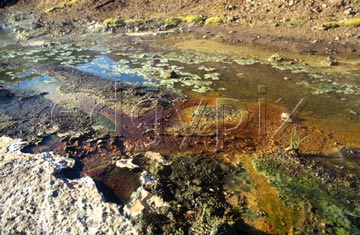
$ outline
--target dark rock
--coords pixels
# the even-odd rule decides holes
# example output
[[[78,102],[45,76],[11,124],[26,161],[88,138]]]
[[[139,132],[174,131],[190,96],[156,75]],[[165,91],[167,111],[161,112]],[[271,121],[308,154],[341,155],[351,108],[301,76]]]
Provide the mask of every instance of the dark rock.
[[[31,29],[34,30],[44,27],[42,26],[44,25],[39,22],[34,22],[33,24],[32,22]]]
[[[9,90],[5,88],[0,86],[0,98],[6,98],[14,96],[14,94],[9,91]]]
[[[174,28],[178,27],[177,26],[176,24],[166,24],[163,26],[164,30],[168,30]]]
[[[76,148],[75,147],[70,145],[66,145],[64,148],[64,151],[67,152],[72,152],[76,150]]]
[[[178,78],[178,74],[174,71],[172,70],[162,70],[161,73],[160,77],[165,79],[170,78]]]
[[[0,3],[0,8],[2,8],[15,4],[17,1],[18,0],[1,0]]]
[[[233,16],[228,16],[228,21],[233,23],[239,20],[239,17],[237,16],[231,15]]]

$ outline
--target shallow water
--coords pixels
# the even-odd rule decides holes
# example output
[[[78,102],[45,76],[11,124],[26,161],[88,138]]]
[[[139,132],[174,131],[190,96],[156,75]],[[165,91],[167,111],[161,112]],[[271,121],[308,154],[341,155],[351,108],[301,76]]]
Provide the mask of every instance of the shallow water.
[[[331,74],[299,65],[279,64],[270,63],[263,61],[243,58],[235,60],[231,58],[189,51],[181,51],[155,44],[150,41],[129,38],[123,39],[108,35],[100,39],[88,38],[68,39],[58,43],[45,43],[39,46],[31,46],[14,43],[4,36],[0,46],[1,60],[8,63],[0,68],[0,84],[13,86],[22,89],[32,89],[56,94],[56,83],[51,78],[43,76],[36,71],[37,66],[48,64],[71,66],[75,68],[110,80],[140,84],[147,86],[163,86],[180,90],[190,96],[206,98],[208,94],[211,97],[234,99],[244,102],[263,102],[283,106],[289,113],[293,111],[299,125],[309,123],[313,124],[331,118],[331,123],[325,131],[337,130],[342,128],[332,128],[332,125],[340,126],[346,121],[346,126],[342,127],[344,133],[336,133],[342,143],[346,145],[347,138],[343,138],[349,130],[360,130],[360,86],[357,82],[360,74]],[[162,71],[169,69],[175,71],[179,77],[166,79],[160,78]],[[352,141],[349,145],[360,144],[353,135],[360,132],[351,131]]]
[[[36,68],[43,65],[55,65],[70,66],[81,71],[93,74],[108,80],[151,87],[160,86],[179,91],[188,96],[195,104],[184,112],[192,112],[198,104],[197,101],[202,100],[212,102],[216,97],[229,102],[239,102],[239,108],[245,108],[246,104],[259,104],[259,110],[266,110],[266,104],[275,106],[285,111],[293,114],[293,126],[297,126],[302,140],[302,150],[312,152],[327,151],[344,146],[360,146],[360,86],[358,82],[360,75],[355,72],[351,74],[330,73],[297,64],[291,65],[284,63],[276,64],[250,58],[242,58],[236,59],[220,55],[214,55],[189,51],[183,51],[148,40],[133,38],[122,38],[106,35],[100,39],[94,37],[69,39],[63,40],[59,43],[45,43],[37,46],[23,45],[13,42],[7,37],[0,34],[0,85],[10,86],[14,88],[48,93],[45,97],[56,103],[76,104],[85,111],[90,112],[81,101],[75,102],[73,97],[66,97],[59,88],[58,82],[54,79],[38,72]],[[121,172],[108,165],[110,152],[103,153],[99,150],[95,151],[91,157],[77,160],[76,168],[66,173],[69,178],[78,178],[84,167],[84,160],[89,161],[92,168],[88,170],[96,175],[99,189],[108,195],[108,201],[115,202],[126,201],[131,193],[138,186],[137,173]],[[251,198],[253,186],[260,183],[269,187],[268,182],[256,173],[250,158],[245,161],[246,171],[234,172],[226,178],[227,184],[234,191],[245,192]],[[359,163],[357,159],[346,159],[340,156],[335,155],[326,159],[320,156],[316,159],[337,168],[345,167],[353,174],[358,176]],[[64,143],[59,144],[62,139],[51,135],[37,146],[30,146],[25,152],[57,151],[64,154]],[[97,118],[98,126],[109,126],[104,129],[106,133],[115,126],[112,119],[98,114]],[[130,175],[132,183],[127,189],[123,189],[116,183],[120,176],[122,184],[128,179]],[[274,138],[281,146],[288,145],[288,134]],[[177,76],[173,78],[160,78],[164,70],[176,71]],[[276,207],[282,202],[274,199],[273,203]],[[312,127],[302,132],[302,127]],[[279,120],[280,116],[268,121]],[[92,147],[84,144],[83,149]],[[92,156],[97,162],[90,162]],[[261,194],[261,188],[254,192]],[[244,149],[235,149],[236,153]],[[195,111],[189,116],[194,117]],[[275,189],[271,196],[276,195]],[[250,214],[251,218],[257,216]]]
[[[131,73],[120,72],[118,71],[125,70],[130,70],[129,66],[125,64],[119,63],[106,56],[102,55],[98,55],[92,60],[86,63],[80,64],[74,67],[81,71],[93,74],[102,78],[121,82],[128,83],[136,83],[141,84],[145,82],[146,78],[142,76],[135,72]]]

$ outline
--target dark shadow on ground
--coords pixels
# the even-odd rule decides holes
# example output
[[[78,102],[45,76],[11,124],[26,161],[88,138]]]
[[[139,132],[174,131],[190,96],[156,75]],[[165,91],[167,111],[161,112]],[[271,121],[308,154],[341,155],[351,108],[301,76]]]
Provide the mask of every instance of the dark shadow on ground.
[[[3,8],[14,4],[18,2],[17,0],[0,0],[0,8]]]

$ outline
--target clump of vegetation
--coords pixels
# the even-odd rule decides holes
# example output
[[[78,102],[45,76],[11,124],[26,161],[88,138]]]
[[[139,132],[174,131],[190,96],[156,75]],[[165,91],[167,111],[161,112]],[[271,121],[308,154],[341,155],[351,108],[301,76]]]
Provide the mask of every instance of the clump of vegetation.
[[[182,22],[190,24],[193,23],[199,24],[203,22],[203,18],[201,16],[197,15],[188,15],[186,16],[181,18],[181,20]]]
[[[132,27],[139,26],[145,23],[146,23],[144,19],[134,18],[136,19],[132,18],[130,19],[126,19],[123,21],[119,20],[118,24],[116,24],[118,25],[113,27],[120,27],[124,25],[124,24],[128,26],[128,27]]]
[[[144,22],[144,20],[140,19],[128,19],[124,20],[124,23],[127,24],[139,24]]]
[[[294,127],[291,132],[290,141],[290,148],[294,150],[298,150],[300,146],[300,139],[297,133],[296,128],[297,127]]]
[[[327,29],[336,28],[341,26],[350,27],[360,27],[360,17],[358,18],[349,19],[337,21],[331,21],[323,23],[323,27],[325,27]]]
[[[302,19],[291,19],[285,22],[284,23],[285,26],[290,27],[302,26],[303,25],[307,22],[306,21]]]
[[[45,10],[45,14],[46,12],[47,14],[55,11],[56,10],[61,9],[67,6],[71,6],[80,2],[80,0],[69,0],[61,2],[56,5],[49,8]],[[45,4],[45,2],[43,1],[41,1],[38,6],[39,7],[43,7]]]
[[[224,21],[223,17],[215,16],[216,17],[211,17],[207,19],[206,18],[205,24],[220,24],[224,22]]]
[[[180,18],[174,17],[169,17],[171,18],[167,18],[165,21],[166,24],[171,25],[176,25],[180,24],[182,20]]]
[[[306,221],[312,221],[314,217],[330,228],[334,234],[359,234],[359,229],[356,225],[356,223],[352,223],[353,218],[359,216],[356,204],[351,201],[352,195],[346,191],[347,186],[333,183],[333,187],[329,187],[323,183],[321,179],[306,171],[306,168],[294,167],[292,163],[284,161],[280,158],[276,157],[277,153],[266,155],[254,160],[257,170],[263,173],[270,181],[271,185],[278,190],[280,199],[288,206],[293,208],[293,214],[294,222],[298,221],[299,209],[305,205],[309,205],[313,208],[317,208],[306,213],[310,213],[305,217]],[[311,223],[298,224],[298,230],[316,229],[320,231],[323,227],[320,223],[311,225]],[[357,195],[357,191],[353,191],[354,195]],[[299,233],[303,235],[308,233]],[[290,171],[294,173],[289,174]]]
[[[342,26],[351,27],[359,27],[360,25],[360,17],[358,18],[351,19],[345,20],[338,21],[340,22],[338,23]]]
[[[338,22],[325,22],[324,24],[323,22],[323,27],[327,29],[336,28],[340,26]]]
[[[103,22],[106,26],[113,27],[119,27],[123,26],[124,22],[122,20],[118,19],[110,18],[108,18],[103,21]]]

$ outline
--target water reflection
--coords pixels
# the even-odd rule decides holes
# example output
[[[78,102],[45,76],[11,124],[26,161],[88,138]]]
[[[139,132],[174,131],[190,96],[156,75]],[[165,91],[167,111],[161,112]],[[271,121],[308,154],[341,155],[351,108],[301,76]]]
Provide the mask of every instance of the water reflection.
[[[111,80],[115,80],[123,82],[135,83],[139,83],[141,84],[148,80],[144,76],[140,75],[136,72],[133,73],[124,71],[132,69],[127,65],[117,62],[106,56],[102,55],[97,55],[93,60],[86,63],[75,66],[75,68],[81,71],[93,74],[102,78]]]

